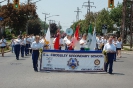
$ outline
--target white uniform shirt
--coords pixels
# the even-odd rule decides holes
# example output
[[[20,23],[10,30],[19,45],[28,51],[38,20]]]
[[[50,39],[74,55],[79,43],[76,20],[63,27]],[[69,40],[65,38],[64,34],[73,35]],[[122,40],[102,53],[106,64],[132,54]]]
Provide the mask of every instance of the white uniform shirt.
[[[121,48],[122,46],[122,42],[120,41],[121,42],[117,41],[117,45],[116,46],[117,48]]]
[[[116,48],[117,42],[118,41],[113,41],[113,43],[115,46]]]
[[[61,39],[60,37],[59,44],[64,44],[62,37]],[[54,44],[56,39],[56,37],[53,41]]]
[[[26,38],[26,42],[27,40],[26,44],[30,44],[31,42],[31,38]]]
[[[38,49],[38,50],[42,48],[42,44],[40,42],[38,43],[37,44],[35,40],[31,45],[31,48],[34,49]]]
[[[79,41],[81,49],[82,48],[88,48],[87,40],[82,39]],[[84,43],[83,45],[80,44]]]
[[[67,38],[67,36],[63,39],[64,41],[65,44],[68,39]]]
[[[1,43],[0,46],[6,46],[6,40],[5,39],[1,39],[0,42]]]
[[[102,41],[103,44],[105,45],[107,42],[107,40],[103,38]]]
[[[105,45],[103,50],[108,51],[116,51],[116,48],[114,44],[110,44],[109,43],[105,44]]]
[[[21,40],[20,45],[26,45],[26,40]]]
[[[97,40],[98,48],[100,48],[100,46],[102,43],[102,39],[99,39]]]
[[[66,41],[67,47],[70,43],[71,44],[72,41],[67,39]]]
[[[15,39],[14,41],[15,45],[19,45],[21,41],[21,39]]]
[[[11,43],[12,46],[15,45],[14,38],[13,40],[12,38]]]
[[[35,38],[33,37],[31,37],[31,45],[35,40]]]

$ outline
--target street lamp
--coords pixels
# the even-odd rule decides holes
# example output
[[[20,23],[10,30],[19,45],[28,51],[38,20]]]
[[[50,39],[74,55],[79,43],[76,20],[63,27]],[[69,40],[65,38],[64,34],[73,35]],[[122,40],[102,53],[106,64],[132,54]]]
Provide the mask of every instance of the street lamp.
[[[59,15],[51,15],[51,16],[47,17],[47,15],[50,15],[50,13],[48,14],[47,13],[42,13],[42,14],[45,14],[45,23],[46,23],[47,18],[53,17],[53,16],[59,16]],[[50,25],[50,24],[49,25]],[[45,29],[44,29],[45,30]],[[45,32],[46,32],[46,31]]]

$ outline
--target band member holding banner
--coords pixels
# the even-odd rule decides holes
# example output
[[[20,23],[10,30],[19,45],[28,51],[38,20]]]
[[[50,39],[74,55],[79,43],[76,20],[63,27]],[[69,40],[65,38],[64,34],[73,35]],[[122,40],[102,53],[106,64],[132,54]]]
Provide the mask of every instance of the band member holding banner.
[[[20,48],[20,46],[21,40],[19,35],[17,39],[15,39],[14,43],[15,41],[15,48],[14,46],[15,50],[16,59],[19,60]]]
[[[66,42],[65,42],[67,46],[67,50],[74,50],[74,46],[72,46],[72,36],[68,35]]]
[[[24,52],[26,44],[26,41],[25,41],[23,36],[20,43],[21,47],[21,57],[24,57]]]
[[[87,35],[88,34],[84,33],[82,38],[79,42],[80,44],[80,48],[81,46],[80,50],[85,50],[85,48],[88,48],[87,39]]]
[[[0,45],[2,57],[4,57],[4,50],[7,44],[5,38],[4,40],[4,36],[2,36],[2,39],[0,41]]]
[[[59,50],[61,50],[61,49],[64,45],[63,39],[62,39],[60,34],[56,35],[58,36],[53,40],[53,43],[54,45],[57,37],[59,37]]]
[[[112,42],[112,38],[109,38],[108,42],[104,47],[103,51],[105,52],[104,55],[106,56],[105,65],[105,70],[107,73],[108,66],[109,64],[109,74],[112,74],[112,71],[113,67],[112,69],[113,66],[114,54],[116,54],[116,48],[114,44]]]
[[[38,65],[38,61],[39,53],[39,49],[43,48],[42,47],[42,44],[39,42],[40,38],[41,37],[37,36],[36,35],[35,40],[32,44],[31,47],[32,51],[32,55],[33,65],[34,71],[38,72],[38,67],[37,69]]]

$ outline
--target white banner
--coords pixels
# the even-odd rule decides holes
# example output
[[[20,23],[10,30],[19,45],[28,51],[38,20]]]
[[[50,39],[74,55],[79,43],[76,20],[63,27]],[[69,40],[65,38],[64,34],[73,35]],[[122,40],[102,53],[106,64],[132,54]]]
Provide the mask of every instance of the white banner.
[[[82,71],[95,72],[99,72],[104,71],[104,57],[102,53],[67,53],[69,52],[64,53],[63,51],[63,53],[59,52],[61,53],[53,52],[43,52],[42,56],[41,65],[41,72],[42,70],[47,71]]]

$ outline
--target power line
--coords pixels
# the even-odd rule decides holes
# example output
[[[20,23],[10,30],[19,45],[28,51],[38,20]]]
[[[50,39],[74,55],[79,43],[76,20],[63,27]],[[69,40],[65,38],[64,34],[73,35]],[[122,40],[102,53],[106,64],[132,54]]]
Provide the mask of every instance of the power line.
[[[77,7],[77,11],[73,11],[76,12],[77,12],[76,19],[76,21],[79,21],[79,13],[83,11],[80,11],[79,7]]]
[[[96,7],[95,8],[97,7],[95,6],[89,5],[92,3],[94,4],[93,5],[95,4],[94,3],[95,2],[90,2],[90,0],[88,0],[88,2],[84,2],[82,6],[83,7],[87,7],[87,15],[89,13],[90,15],[90,11],[92,7]],[[86,4],[87,3],[87,5],[83,5]]]

